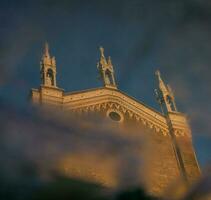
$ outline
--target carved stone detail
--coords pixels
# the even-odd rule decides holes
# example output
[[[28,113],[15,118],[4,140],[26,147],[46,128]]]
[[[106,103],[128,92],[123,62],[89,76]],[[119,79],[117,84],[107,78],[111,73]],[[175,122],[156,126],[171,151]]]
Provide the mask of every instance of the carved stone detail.
[[[118,112],[119,113],[125,114],[128,115],[129,119],[134,119],[138,122],[141,123],[148,128],[153,130],[158,133],[160,132],[162,135],[167,136],[168,134],[168,130],[166,130],[160,127],[151,121],[135,113],[124,106],[114,102],[107,102],[109,103],[93,104],[95,105],[86,106],[74,109],[72,109],[76,112],[80,113],[97,112],[105,110],[113,110]],[[177,133],[178,135],[178,130]]]
[[[174,133],[176,137],[182,137],[187,136],[185,137],[190,137],[190,134],[188,134],[188,130],[180,129],[174,129]]]

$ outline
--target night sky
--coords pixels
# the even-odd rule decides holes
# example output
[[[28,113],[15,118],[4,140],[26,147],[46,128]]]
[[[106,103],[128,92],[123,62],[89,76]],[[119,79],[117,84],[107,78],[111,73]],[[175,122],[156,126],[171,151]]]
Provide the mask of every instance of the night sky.
[[[164,80],[170,84],[174,91],[178,110],[187,114],[189,118],[193,133],[193,140],[199,162],[203,169],[211,162],[211,122],[210,118],[211,112],[211,87],[211,0],[205,0],[111,0],[85,1],[77,0],[73,1],[63,0],[9,1],[1,0],[0,5],[0,99],[19,109],[24,109],[28,104],[28,96],[31,88],[38,88],[40,84],[39,64],[42,54],[44,43],[48,40],[51,55],[55,56],[57,61],[57,85],[67,91],[74,91],[99,87],[103,85],[98,78],[96,64],[99,58],[99,45],[104,47],[106,56],[111,56],[116,74],[116,80],[119,89],[136,98],[140,101],[158,110],[160,109],[155,99],[154,90],[157,86],[154,71],[159,69]]]

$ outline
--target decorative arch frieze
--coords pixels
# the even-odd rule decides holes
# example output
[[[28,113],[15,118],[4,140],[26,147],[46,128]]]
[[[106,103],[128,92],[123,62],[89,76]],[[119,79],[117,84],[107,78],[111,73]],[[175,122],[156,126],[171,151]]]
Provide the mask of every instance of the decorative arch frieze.
[[[165,136],[169,135],[168,134],[168,129],[166,128],[161,127],[160,125],[154,122],[149,119],[138,114],[126,106],[124,105],[120,105],[119,103],[113,102],[105,102],[97,104],[82,107],[73,109],[70,109],[75,112],[82,113],[97,112],[102,111],[115,110],[124,115],[126,115],[130,118],[128,119],[132,119],[142,124],[146,127],[150,129],[155,131],[156,133],[160,133]]]
[[[174,129],[174,133],[176,137],[186,137],[184,136],[189,137],[191,138],[191,135],[189,130],[181,129]]]

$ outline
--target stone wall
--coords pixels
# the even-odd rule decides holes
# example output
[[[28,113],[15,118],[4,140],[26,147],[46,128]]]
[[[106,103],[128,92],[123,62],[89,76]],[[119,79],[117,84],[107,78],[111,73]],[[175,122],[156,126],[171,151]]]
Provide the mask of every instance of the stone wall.
[[[79,118],[83,116],[90,120],[90,116],[97,115],[105,119],[109,122],[108,133],[117,135],[119,140],[126,141],[120,148],[113,147],[112,144],[94,144],[88,149],[76,152],[71,152],[58,159],[58,164],[57,168],[63,173],[71,177],[98,183],[108,187],[124,187],[130,184],[134,185],[139,184],[149,192],[157,196],[162,195],[169,186],[172,183],[180,178],[181,171],[176,154],[172,136],[169,132],[168,122],[172,122],[172,126],[175,130],[173,134],[175,134],[176,142],[179,147],[189,181],[191,182],[197,178],[200,173],[191,140],[191,134],[185,117],[178,113],[173,113],[167,118],[158,112],[133,99],[117,90],[103,88],[92,90],[68,94],[64,94],[62,89],[41,86],[39,90],[32,89],[32,102],[37,104],[58,107],[67,112],[76,114]],[[115,112],[113,118],[109,113]]]

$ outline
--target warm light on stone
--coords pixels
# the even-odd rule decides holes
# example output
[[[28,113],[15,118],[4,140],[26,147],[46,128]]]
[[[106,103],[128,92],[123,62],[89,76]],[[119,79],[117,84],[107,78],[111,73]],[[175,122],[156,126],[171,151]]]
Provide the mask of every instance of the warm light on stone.
[[[41,64],[42,83],[39,89],[32,89],[31,94],[31,99],[34,104],[45,106],[52,106],[73,113],[77,113],[81,115],[88,115],[91,113],[97,113],[103,117],[112,119],[113,123],[117,123],[118,130],[128,130],[128,134],[123,134],[118,137],[127,137],[136,140],[142,140],[143,135],[146,140],[145,144],[141,146],[137,146],[137,150],[136,154],[139,155],[144,164],[137,170],[139,182],[144,182],[144,187],[150,192],[158,196],[163,194],[170,184],[180,177],[185,183],[190,184],[196,180],[200,175],[200,171],[192,144],[191,131],[185,115],[177,111],[173,93],[170,86],[166,86],[162,79],[159,72],[156,73],[158,77],[159,85],[159,89],[156,91],[157,99],[161,105],[163,113],[157,111],[131,97],[118,89],[115,81],[113,65],[112,65],[110,57],[107,61],[104,54],[104,48],[100,48],[101,55],[98,67],[104,86],[99,88],[67,93],[56,85],[56,70],[55,59],[51,60],[48,48],[46,45]],[[99,152],[92,151],[85,153],[70,153],[62,158],[58,158],[58,167],[62,172],[71,177],[77,178],[99,183],[108,187],[117,187],[119,183],[118,178],[119,157],[114,155],[104,155]],[[48,73],[50,68],[53,73]]]

